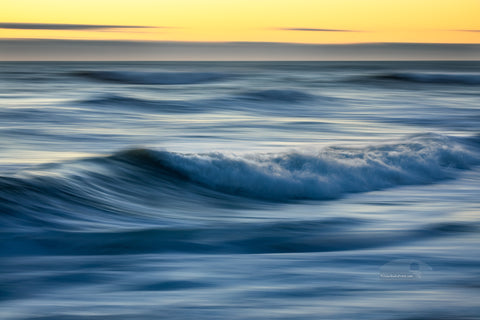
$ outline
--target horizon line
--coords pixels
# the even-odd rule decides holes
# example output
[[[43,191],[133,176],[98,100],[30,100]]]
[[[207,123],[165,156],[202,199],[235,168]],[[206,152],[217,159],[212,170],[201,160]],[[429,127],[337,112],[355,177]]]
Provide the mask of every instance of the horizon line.
[[[314,43],[239,41],[223,42],[181,41],[109,40],[87,39],[1,38],[0,39],[0,61],[153,61],[336,61],[376,61],[433,60],[437,61],[468,60],[478,60],[480,56],[480,43],[435,43],[413,42],[368,42],[346,43]]]

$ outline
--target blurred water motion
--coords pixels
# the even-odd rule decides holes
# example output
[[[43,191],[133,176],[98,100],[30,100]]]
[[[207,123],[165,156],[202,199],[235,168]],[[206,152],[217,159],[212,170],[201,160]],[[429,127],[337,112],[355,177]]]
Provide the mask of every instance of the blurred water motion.
[[[0,63],[0,314],[3,319],[298,319],[476,319],[480,311],[477,301],[479,286],[480,138],[479,134],[480,62],[358,62],[50,63],[40,63]]]

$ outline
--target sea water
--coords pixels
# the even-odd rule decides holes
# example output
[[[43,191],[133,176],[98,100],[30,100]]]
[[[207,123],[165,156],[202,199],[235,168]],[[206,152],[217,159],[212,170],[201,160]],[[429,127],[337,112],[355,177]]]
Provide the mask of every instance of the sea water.
[[[0,312],[2,319],[443,319],[478,319],[480,312],[480,166],[480,62],[108,62],[11,62],[0,64]]]

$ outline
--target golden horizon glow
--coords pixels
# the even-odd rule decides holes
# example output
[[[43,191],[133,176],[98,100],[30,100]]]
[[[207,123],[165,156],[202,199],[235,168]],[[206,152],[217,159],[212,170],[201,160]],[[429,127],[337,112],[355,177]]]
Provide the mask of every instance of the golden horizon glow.
[[[387,0],[255,0],[162,0],[102,0],[67,1],[63,0],[1,0],[0,23],[78,24],[95,25],[149,26],[154,28],[136,29],[41,30],[0,29],[0,38],[30,38],[108,40],[229,42],[236,41],[259,42],[282,42],[328,44],[378,42],[462,43],[480,43],[480,32],[470,32],[464,30],[480,30],[480,0],[405,0],[401,1]],[[336,31],[308,31],[284,30],[289,28],[351,30],[346,32]]]

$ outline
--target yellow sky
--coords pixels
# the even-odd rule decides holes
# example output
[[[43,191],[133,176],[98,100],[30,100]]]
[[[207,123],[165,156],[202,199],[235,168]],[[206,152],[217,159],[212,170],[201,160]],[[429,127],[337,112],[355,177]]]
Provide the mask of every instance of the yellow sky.
[[[80,1],[66,0],[0,0],[0,23],[77,24],[148,26],[165,28],[137,29],[61,30],[32,30],[0,29],[0,38],[106,39],[172,41],[257,41],[313,43],[400,42],[455,43],[480,43],[480,32],[458,30],[480,30],[480,0],[202,0],[84,0]],[[282,28],[302,28],[348,30],[353,32],[302,31],[282,30]]]

